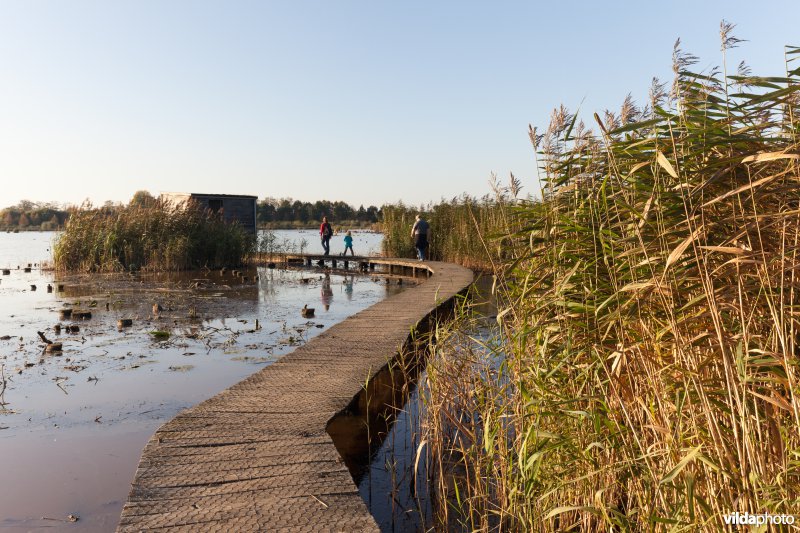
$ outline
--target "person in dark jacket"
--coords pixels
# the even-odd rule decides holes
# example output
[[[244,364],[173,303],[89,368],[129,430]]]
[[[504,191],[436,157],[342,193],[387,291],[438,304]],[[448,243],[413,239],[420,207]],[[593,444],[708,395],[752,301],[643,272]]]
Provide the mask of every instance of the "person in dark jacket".
[[[428,246],[430,231],[430,225],[419,215],[417,215],[415,223],[412,229],[412,238],[414,239],[415,247],[417,251],[419,261],[424,261],[426,257],[426,250]]]

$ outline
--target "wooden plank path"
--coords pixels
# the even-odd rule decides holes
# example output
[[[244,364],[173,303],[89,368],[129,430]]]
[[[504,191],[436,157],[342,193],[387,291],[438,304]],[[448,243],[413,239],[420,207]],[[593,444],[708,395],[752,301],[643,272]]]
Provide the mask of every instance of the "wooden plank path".
[[[316,265],[349,270],[351,264],[357,266],[358,270],[367,271],[374,271],[377,266],[382,266],[387,273],[416,276],[422,274],[429,274],[430,270],[425,265],[413,259],[387,258],[371,256],[336,255],[308,254],[290,254],[277,254],[282,262],[287,264],[298,263],[310,266]],[[260,263],[270,263],[269,259],[261,259]]]
[[[473,282],[472,271],[449,263],[397,260],[397,264],[428,269],[429,279],[381,301],[334,326],[276,362],[217,395],[181,413],[158,429],[145,447],[117,531],[122,532],[153,530],[197,531],[380,531],[326,430],[329,420],[346,408],[368,380],[397,354],[415,326]],[[392,262],[382,258],[383,265]]]

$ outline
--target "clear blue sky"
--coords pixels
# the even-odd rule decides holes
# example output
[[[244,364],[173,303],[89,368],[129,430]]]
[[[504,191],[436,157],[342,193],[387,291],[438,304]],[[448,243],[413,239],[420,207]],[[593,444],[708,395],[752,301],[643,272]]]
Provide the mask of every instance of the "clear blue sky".
[[[722,17],[737,24],[735,35],[750,40],[731,52],[730,65],[746,59],[755,74],[783,74],[783,44],[800,44],[800,2],[794,1],[547,2],[317,1],[72,1],[0,0],[0,207],[25,199],[74,203],[85,199],[127,201],[136,190],[239,193],[310,200],[326,199],[376,205],[399,200],[414,204],[465,193],[488,193],[487,178],[492,170],[504,178],[513,170],[529,191],[535,189],[535,169],[527,133],[528,123],[545,127],[552,108],[562,103],[589,118],[594,110],[617,109],[627,92],[643,102],[653,75],[670,81],[673,41],[681,36],[685,49],[701,57],[700,69],[720,64],[718,28]]]

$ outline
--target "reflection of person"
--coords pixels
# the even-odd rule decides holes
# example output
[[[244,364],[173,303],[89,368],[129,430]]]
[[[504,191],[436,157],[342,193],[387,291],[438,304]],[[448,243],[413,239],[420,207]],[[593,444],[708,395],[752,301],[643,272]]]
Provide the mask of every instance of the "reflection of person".
[[[350,251],[352,256],[353,255],[354,257],[353,242],[353,238],[351,234],[351,231],[347,231],[347,232],[344,238],[345,247],[343,255],[346,255],[348,248]]]
[[[333,231],[331,226],[327,219],[327,217],[323,217],[322,222],[320,228],[320,233],[321,241],[325,256],[329,255],[330,251],[330,239],[333,235]]]
[[[329,310],[331,302],[333,298],[333,293],[331,285],[330,275],[326,273],[322,283],[321,292],[321,301],[326,311]]]
[[[354,276],[350,275],[345,277],[344,284],[344,290],[347,300],[351,301],[353,296],[353,292]]]
[[[412,229],[412,237],[414,240],[419,260],[424,261],[430,235],[430,225],[418,214],[414,225]]]

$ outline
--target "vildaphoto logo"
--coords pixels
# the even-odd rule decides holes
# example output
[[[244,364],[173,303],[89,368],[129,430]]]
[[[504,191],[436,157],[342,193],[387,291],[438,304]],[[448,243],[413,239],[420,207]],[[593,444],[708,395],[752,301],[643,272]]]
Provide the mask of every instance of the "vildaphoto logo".
[[[790,525],[795,523],[795,516],[782,514],[755,514],[734,512],[723,515],[723,518],[726,525],[763,525],[767,524],[776,525]]]

